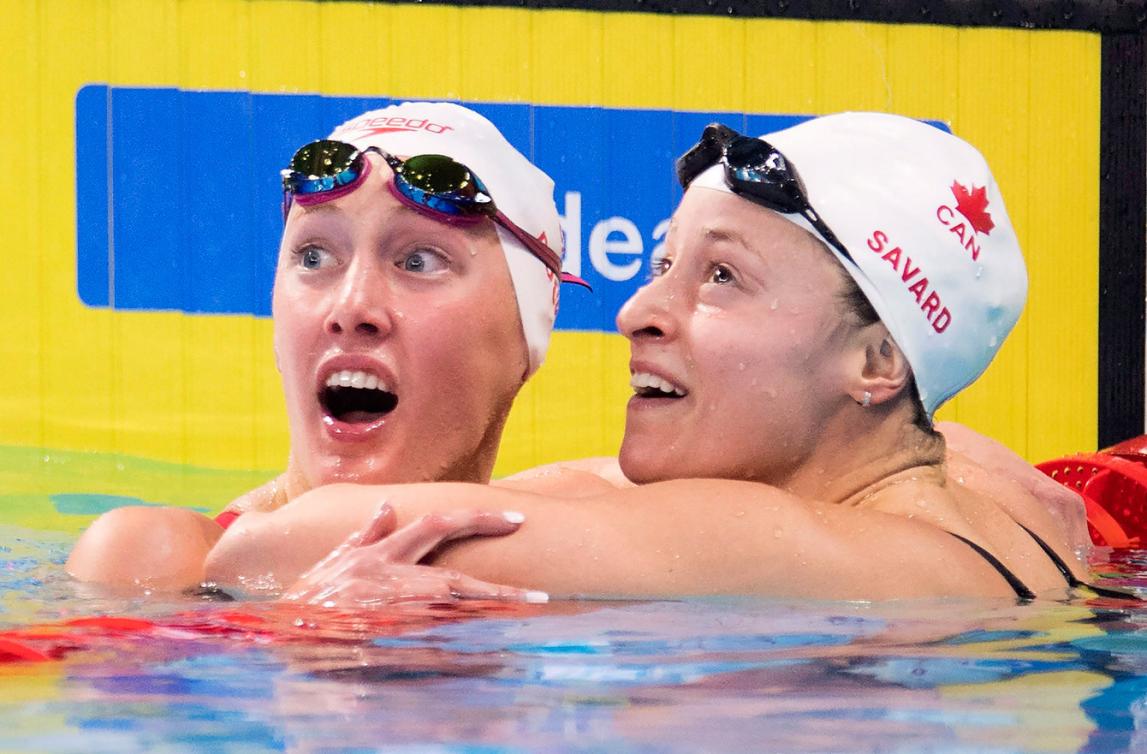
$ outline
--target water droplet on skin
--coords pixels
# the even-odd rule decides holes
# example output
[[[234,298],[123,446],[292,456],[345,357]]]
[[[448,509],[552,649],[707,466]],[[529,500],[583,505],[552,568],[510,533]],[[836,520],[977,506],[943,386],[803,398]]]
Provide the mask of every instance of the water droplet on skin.
[[[738,370],[743,371],[746,369],[746,364],[743,362],[739,362],[738,365]]]
[[[784,533],[782,528],[776,526],[773,533],[774,538],[779,538],[783,537]]]
[[[779,299],[775,298],[770,302],[770,310],[777,310],[779,306]]]
[[[964,477],[960,476],[956,480],[959,485],[963,485],[966,483]]]
[[[765,394],[771,399],[775,399],[778,395],[778,391],[774,388],[770,387],[765,390]]]

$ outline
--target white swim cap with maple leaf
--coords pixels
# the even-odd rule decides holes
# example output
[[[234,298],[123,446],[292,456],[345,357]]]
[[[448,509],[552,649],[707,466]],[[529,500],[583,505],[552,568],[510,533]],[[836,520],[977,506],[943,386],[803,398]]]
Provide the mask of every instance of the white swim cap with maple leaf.
[[[982,374],[1017,321],[1026,298],[1027,276],[1022,254],[997,185],[983,156],[967,142],[941,129],[910,118],[882,113],[844,113],[821,117],[760,137],[781,152],[803,180],[809,204],[849,251],[852,260],[840,253],[799,214],[780,214],[825,242],[868,298],[912,368],[922,403],[930,416],[943,403]],[[700,175],[692,184],[728,191],[720,165]]]

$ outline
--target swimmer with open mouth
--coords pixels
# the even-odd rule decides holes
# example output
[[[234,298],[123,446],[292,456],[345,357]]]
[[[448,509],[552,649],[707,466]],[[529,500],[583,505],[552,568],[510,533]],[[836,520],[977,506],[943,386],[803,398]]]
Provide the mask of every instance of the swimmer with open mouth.
[[[276,364],[281,374],[290,432],[290,456],[283,474],[230,504],[217,522],[185,509],[121,508],[103,515],[80,537],[66,568],[82,581],[178,590],[202,582],[205,556],[234,517],[253,511],[271,511],[314,488],[338,482],[372,484],[443,480],[488,483],[503,429],[515,395],[544,360],[556,311],[559,281],[570,278],[561,272],[561,234],[551,179],[522,156],[487,119],[456,104],[413,102],[368,112],[336,128],[330,136],[301,146],[282,172],[284,229],[276,267],[272,307]],[[514,529],[498,514],[483,531],[501,533]],[[464,516],[458,528],[468,532],[489,516]]]
[[[951,454],[931,421],[936,408],[982,374],[1019,317],[1027,290],[1023,257],[994,178],[980,153],[958,137],[912,119],[879,113],[848,113],[818,118],[757,139],[714,124],[676,165],[685,194],[671,221],[663,258],[654,260],[652,280],[621,309],[617,327],[631,345],[630,382],[633,388],[616,473],[594,460],[536,472],[551,488],[540,493],[468,484],[382,486],[332,485],[301,496],[273,513],[243,517],[208,558],[208,575],[225,586],[241,587],[249,574],[274,572],[290,597],[304,602],[319,594],[339,604],[339,583],[354,583],[349,605],[388,580],[384,538],[359,547],[349,543],[317,569],[302,575],[348,535],[377,517],[396,517],[398,524],[472,508],[521,511],[528,522],[509,538],[472,540],[435,551],[430,562],[487,580],[566,596],[659,597],[720,594],[851,599],[963,596],[1027,599],[1062,595],[1081,581],[1081,506],[1049,506],[1042,492],[1058,499],[1064,492],[1046,478],[1042,490]],[[305,526],[312,535],[303,546],[286,551],[282,532]],[[617,483],[604,491],[592,484],[604,478]]]

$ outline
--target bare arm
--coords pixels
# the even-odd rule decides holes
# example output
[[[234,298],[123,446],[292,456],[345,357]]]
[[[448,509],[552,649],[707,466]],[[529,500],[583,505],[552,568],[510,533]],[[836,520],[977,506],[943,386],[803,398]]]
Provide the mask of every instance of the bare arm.
[[[469,540],[450,547],[432,562],[489,581],[548,591],[551,595],[668,596],[715,594],[752,594],[821,598],[881,598],[935,595],[1008,594],[1007,585],[964,545],[935,527],[877,511],[850,509],[804,501],[765,485],[715,480],[679,480],[570,499],[476,485],[439,484],[378,487],[339,485],[312,491],[272,514],[248,514],[235,523],[209,556],[207,577],[223,586],[250,588],[256,581],[289,583],[367,521],[383,500],[396,509],[400,526],[419,516],[452,509],[515,510],[526,514],[527,524],[512,537],[498,541]],[[316,520],[316,506],[325,513]]]
[[[207,554],[223,533],[222,527],[202,514],[186,509],[133,506],[120,508],[107,512],[94,521],[78,540],[66,564],[67,572],[78,580],[110,586],[166,591],[177,591],[198,585],[204,580],[204,565]]]
[[[285,600],[328,607],[373,608],[411,600],[497,599],[545,602],[549,597],[543,593],[487,583],[448,569],[416,564],[429,553],[446,542],[471,536],[503,536],[515,532],[521,523],[520,517],[472,511],[426,516],[396,531],[396,518],[392,508],[383,504],[364,530],[353,535],[300,578],[284,596]]]
[[[119,588],[174,592],[198,586],[204,581],[206,555],[223,534],[223,528],[214,520],[195,511],[176,507],[126,506],[109,511],[97,518],[79,538],[66,564],[66,571],[76,580]],[[238,497],[226,506],[227,511],[269,510],[281,505],[285,498],[286,478],[284,474]]]

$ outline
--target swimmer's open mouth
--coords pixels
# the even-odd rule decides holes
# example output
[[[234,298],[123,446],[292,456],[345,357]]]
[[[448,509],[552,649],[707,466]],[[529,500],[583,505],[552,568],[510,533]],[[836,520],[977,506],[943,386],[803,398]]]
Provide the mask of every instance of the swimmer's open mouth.
[[[643,372],[636,372],[631,375],[630,383],[637,396],[645,398],[663,398],[674,399],[686,396],[688,391],[669,382],[659,376]]]
[[[330,375],[319,395],[320,404],[327,415],[338,421],[353,424],[374,422],[393,411],[398,404],[398,396],[388,390],[386,385],[380,381],[378,377],[361,371],[344,370]]]

